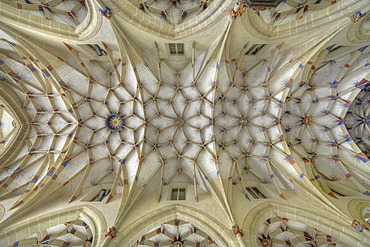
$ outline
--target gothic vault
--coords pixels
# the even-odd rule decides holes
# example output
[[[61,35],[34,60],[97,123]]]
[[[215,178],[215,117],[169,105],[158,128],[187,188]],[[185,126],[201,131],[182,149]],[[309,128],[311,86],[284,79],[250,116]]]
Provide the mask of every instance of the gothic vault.
[[[123,247],[306,247],[370,247],[370,86],[370,0],[294,0],[272,1],[208,0],[0,0],[0,247],[48,246]]]

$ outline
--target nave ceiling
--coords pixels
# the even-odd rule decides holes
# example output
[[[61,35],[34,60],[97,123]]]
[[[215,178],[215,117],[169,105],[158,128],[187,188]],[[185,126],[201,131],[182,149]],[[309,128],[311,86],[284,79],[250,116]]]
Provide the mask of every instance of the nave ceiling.
[[[337,203],[343,193],[367,200],[369,193],[369,87],[369,17],[365,14],[370,8],[366,1],[284,1],[275,8],[263,9],[247,8],[243,13],[232,0],[194,1],[91,1],[46,1],[28,0],[23,3],[1,0],[0,8],[0,74],[0,127],[0,202],[5,208],[0,226],[7,227],[44,201],[59,199],[66,207],[88,202],[104,187],[106,194],[103,202],[115,208],[109,222],[118,228],[125,225],[125,217],[147,198],[154,198],[158,204],[168,199],[168,187],[187,184],[193,198],[186,198],[196,204],[208,195],[223,211],[221,217],[234,225],[239,222],[235,216],[235,194],[243,194],[243,203],[253,203],[254,198],[247,186],[268,186],[272,198],[286,202],[296,196],[308,199],[319,207],[328,208],[341,215],[350,218]],[[301,234],[307,232],[322,237],[325,233],[292,221],[287,225]],[[264,224],[260,231],[276,231],[277,224]],[[93,236],[84,230],[82,240],[87,241]],[[276,244],[284,244],[280,233],[276,233]],[[164,236],[149,240],[170,241]],[[204,243],[208,233],[196,239]],[[194,230],[195,226],[185,220],[185,224]]]

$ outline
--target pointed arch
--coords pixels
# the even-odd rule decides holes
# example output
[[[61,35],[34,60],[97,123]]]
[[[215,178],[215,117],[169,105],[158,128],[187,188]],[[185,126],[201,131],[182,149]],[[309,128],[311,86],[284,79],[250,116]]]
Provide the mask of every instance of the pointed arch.
[[[110,243],[111,246],[115,246],[119,243],[126,243],[122,246],[130,247],[136,243],[136,241],[153,229],[168,221],[176,219],[187,222],[200,229],[206,234],[212,238],[218,246],[229,246],[238,240],[232,237],[230,229],[221,222],[216,219],[212,216],[197,209],[188,206],[177,204],[172,205],[155,210],[145,215],[140,217],[140,220],[136,220],[118,233],[116,238],[112,239]]]
[[[370,202],[366,200],[365,200],[354,199],[350,201],[348,205],[348,210],[353,219],[358,221],[362,224],[369,226],[369,221],[366,221],[366,218],[369,218],[369,216]]]
[[[330,235],[333,239],[337,239],[349,246],[356,246],[365,247],[366,243],[370,243],[370,239],[364,235],[357,232],[351,227],[352,220],[348,216],[335,214],[331,213],[330,211],[323,208],[307,208],[309,207],[302,208],[280,203],[271,202],[267,202],[257,206],[250,210],[244,219],[242,226],[245,234],[244,240],[247,246],[258,246],[258,241],[257,239],[259,228],[267,219],[273,218],[277,215],[282,218],[290,219],[304,224],[309,227],[318,229],[322,232]]]
[[[74,235],[72,238],[76,244],[82,244],[87,240],[92,242],[92,246],[101,246],[104,234],[107,230],[107,226],[103,214],[95,208],[91,206],[86,205],[84,206],[77,206],[51,212],[21,221],[20,222],[7,227],[3,228],[0,234],[0,246],[25,246],[36,241],[40,244],[50,244],[53,242],[52,246],[57,245],[55,246],[63,245],[63,241],[68,242],[69,237],[66,235]],[[64,231],[66,236],[62,236]]]

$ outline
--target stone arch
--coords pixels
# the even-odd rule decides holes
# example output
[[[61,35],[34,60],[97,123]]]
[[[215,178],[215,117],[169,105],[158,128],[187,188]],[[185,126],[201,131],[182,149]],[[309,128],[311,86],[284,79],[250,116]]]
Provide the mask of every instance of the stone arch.
[[[263,40],[278,39],[283,41],[285,37],[292,36],[300,35],[305,34],[311,30],[318,29],[322,29],[323,33],[325,32],[329,34],[336,30],[338,26],[344,27],[345,26],[349,26],[351,23],[348,17],[357,9],[363,7],[364,3],[352,0],[350,1],[337,1],[337,5],[334,6],[330,5],[325,5],[325,7],[315,9],[314,13],[307,15],[302,18],[279,25],[277,29],[270,24],[266,22],[261,18],[255,18],[256,14],[252,9],[248,9],[242,17],[242,24],[247,32],[249,32],[256,37]],[[337,23],[329,28],[328,23]]]
[[[246,216],[242,224],[245,235],[244,240],[247,246],[260,246],[258,243],[257,238],[259,227],[268,219],[276,217],[276,215],[302,223],[310,227],[319,229],[322,232],[329,235],[334,239],[338,240],[345,245],[352,246],[365,247],[370,243],[370,239],[365,236],[358,233],[355,230],[351,229],[351,219],[344,215],[334,214],[322,208],[300,208],[284,204],[272,202],[269,202],[255,206]]]
[[[101,212],[90,206],[78,206],[51,212],[25,220],[3,229],[0,235],[0,246],[28,246],[29,242],[34,243],[36,240],[40,245],[44,242],[49,245],[52,239],[54,244],[49,246],[63,246],[63,239],[56,239],[62,236],[59,232],[66,231],[66,234],[71,234],[81,238],[77,243],[82,245],[86,240],[91,239],[92,243],[92,246],[101,246],[102,237],[107,230],[105,219]],[[86,228],[86,236],[84,236],[84,231],[74,230],[78,227]],[[60,228],[52,230],[58,234],[52,234],[50,229],[56,226]],[[62,227],[66,229],[59,229]]]
[[[236,238],[232,238],[231,231],[225,225],[213,217],[197,209],[183,205],[176,204],[155,210],[143,216],[138,220],[129,225],[117,233],[118,237],[115,238],[109,243],[115,246],[119,243],[126,243],[122,246],[130,247],[135,244],[137,240],[147,233],[164,223],[174,219],[182,220],[187,222],[202,230],[204,233],[209,235],[215,242],[219,246],[230,246],[231,243],[236,243]]]
[[[369,201],[354,199],[355,200],[351,200],[348,205],[348,209],[353,219],[358,221],[362,224],[369,226],[370,221],[365,219],[370,218],[370,203]]]
[[[43,17],[26,12],[29,10],[35,10],[39,8],[36,4],[18,3],[14,1],[0,2],[0,13],[5,20],[26,29],[32,30],[49,35],[66,39],[78,40],[84,40],[89,39],[94,36],[98,32],[102,25],[103,18],[96,7],[96,5],[93,0],[75,1],[76,5],[71,11],[61,11],[75,21],[76,19],[76,11],[81,9],[82,7],[86,9],[83,19],[79,21],[76,25],[72,26],[60,21],[52,20],[49,16]],[[48,9],[51,9],[64,2],[66,2],[59,0],[47,2],[50,5],[44,4],[38,11],[44,13],[44,8],[51,13]],[[5,27],[4,22],[0,26]]]
[[[208,8],[194,18],[187,20],[176,26],[174,30],[172,26],[162,20],[147,14],[141,10],[130,1],[125,1],[113,0],[109,1],[103,0],[99,0],[100,5],[104,6],[105,4],[111,9],[113,13],[134,26],[156,36],[167,39],[179,39],[192,36],[201,32],[216,24],[220,19],[224,18],[225,14],[230,10],[230,4],[234,1],[230,0],[214,0],[212,4],[210,4]]]
[[[369,16],[365,16],[358,21],[352,24],[350,28],[348,29],[347,36],[348,41],[352,43],[353,44],[366,44],[369,42],[370,38],[369,29],[368,31],[370,21],[370,17]],[[366,9],[362,9],[361,11],[365,13]]]

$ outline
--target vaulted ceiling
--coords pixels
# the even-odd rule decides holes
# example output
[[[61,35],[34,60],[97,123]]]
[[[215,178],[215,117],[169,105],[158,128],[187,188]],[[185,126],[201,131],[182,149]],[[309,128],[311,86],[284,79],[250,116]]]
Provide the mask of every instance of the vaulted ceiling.
[[[233,223],[232,190],[240,190],[248,201],[254,200],[244,184],[249,183],[271,185],[276,196],[284,200],[291,191],[303,194],[320,203],[338,210],[331,200],[339,195],[333,193],[344,187],[356,194],[369,196],[369,133],[369,52],[367,48],[369,23],[367,15],[355,23],[353,15],[360,9],[365,13],[370,7],[365,1],[284,1],[274,9],[247,9],[241,17],[229,17],[230,10],[237,9],[234,1],[79,1],[45,1],[27,0],[24,4],[13,1],[0,1],[0,13],[8,13],[0,18],[0,81],[10,88],[0,92],[0,193],[0,200],[7,203],[7,216],[52,194],[67,196],[66,205],[84,198],[91,187],[102,184],[110,188],[105,203],[120,198],[119,212],[115,222],[119,224],[130,209],[149,192],[156,193],[158,203],[164,198],[163,186],[178,182],[191,184],[195,203],[199,200],[199,192],[210,194],[224,210]],[[291,221],[287,224],[298,234],[324,235],[318,230],[308,229]],[[271,228],[278,232],[272,236],[283,244],[284,226],[279,228],[276,223],[267,223],[261,231]],[[184,43],[184,54],[172,55],[167,43]],[[18,101],[9,101],[10,94],[15,94]],[[18,147],[6,147],[16,139]],[[255,47],[262,48],[251,55]],[[90,233],[82,232],[88,240]],[[206,241],[202,235],[198,242]]]

